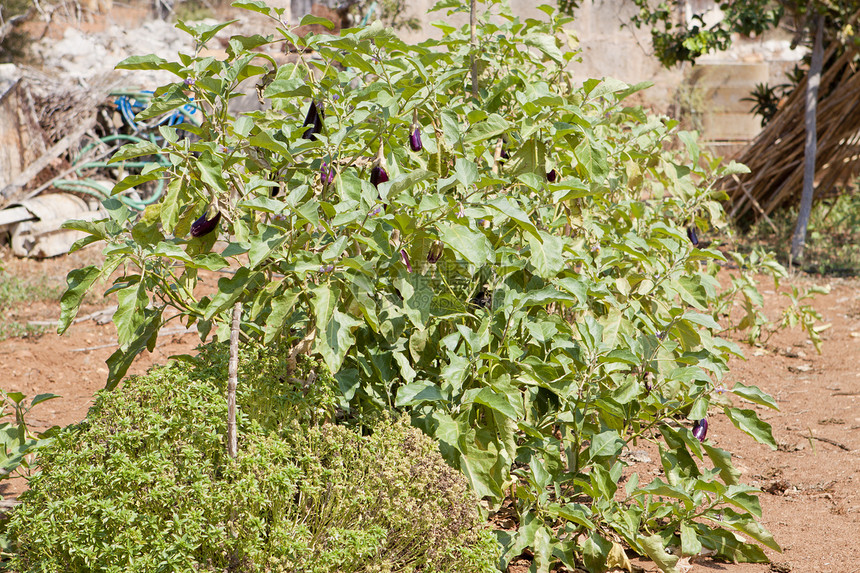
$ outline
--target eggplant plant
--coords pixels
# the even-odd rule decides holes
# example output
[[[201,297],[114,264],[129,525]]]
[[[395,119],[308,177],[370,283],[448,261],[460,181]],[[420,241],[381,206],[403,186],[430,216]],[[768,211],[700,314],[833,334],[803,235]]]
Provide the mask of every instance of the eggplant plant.
[[[724,258],[716,243],[693,245],[687,228],[706,230],[725,222],[717,179],[746,169],[736,164],[722,165],[699,150],[695,134],[675,131],[676,121],[649,114],[624,100],[648,85],[572,77],[566,66],[576,57],[565,17],[542,5],[546,20],[518,20],[500,0],[486,1],[473,43],[468,30],[437,21],[443,39],[409,45],[381,25],[301,37],[282,22],[282,11],[257,0],[237,0],[233,5],[271,17],[273,36],[231,36],[223,61],[200,52],[227,24],[176,25],[193,36],[198,50],[171,61],[152,55],[129,57],[119,68],[168,70],[177,80],[158,89],[140,120],[195,102],[203,119],[201,125],[162,126],[163,146],[147,142],[124,146],[112,161],[143,155],[161,155],[167,160],[116,184],[116,195],[146,180],[167,179],[168,193],[138,218],[114,197],[104,203],[110,218],[66,225],[88,233],[76,246],[105,241],[106,263],[70,272],[59,331],[68,329],[87,290],[118,272],[108,290],[119,297],[115,320],[120,348],[109,358],[108,388],[119,384],[137,354],[154,345],[167,319],[196,327],[202,339],[229,340],[234,308],[243,339],[286,343],[294,349],[285,361],[308,353],[338,381],[340,406],[347,415],[396,410],[410,413],[413,424],[437,440],[444,458],[463,473],[492,512],[510,497],[517,515],[517,530],[498,532],[502,566],[529,549],[536,571],[548,572],[557,562],[601,573],[620,558],[622,543],[672,573],[681,555],[710,554],[732,561],[767,561],[761,547],[779,548],[762,524],[756,488],[741,484],[730,454],[691,430],[697,420],[711,419],[711,438],[730,422],[766,446],[776,448],[769,425],[731,399],[776,407],[774,400],[755,387],[737,383],[730,392],[718,392],[740,347],[720,336],[720,284],[715,277]],[[652,479],[627,466],[622,454],[640,440],[658,447],[665,474]],[[229,115],[226,104],[251,77],[268,109]],[[312,56],[280,65],[260,48],[283,41]],[[189,233],[193,222],[205,210],[221,214],[211,233]],[[199,270],[226,272],[208,292],[197,288]],[[435,7],[443,16],[469,8],[460,0],[443,0]],[[309,15],[302,24],[327,24]]]

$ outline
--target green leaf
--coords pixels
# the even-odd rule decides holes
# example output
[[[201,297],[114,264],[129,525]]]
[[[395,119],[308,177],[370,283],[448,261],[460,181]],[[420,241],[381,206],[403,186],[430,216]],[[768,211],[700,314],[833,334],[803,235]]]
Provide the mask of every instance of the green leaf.
[[[154,97],[147,108],[135,116],[136,121],[144,121],[154,118],[188,104],[190,101],[184,93],[180,84],[172,84],[162,95]]]
[[[497,393],[492,387],[484,387],[474,398],[474,402],[488,407],[502,414],[508,418],[515,420],[520,418],[521,414],[512,402],[509,396]]]
[[[126,374],[137,355],[145,349],[154,346],[154,342],[161,324],[161,311],[146,310],[143,320],[131,343],[115,351],[106,361],[109,371],[105,389],[110,390],[114,389]]]
[[[250,237],[249,259],[248,264],[251,268],[255,268],[267,259],[272,253],[276,249],[282,245],[288,238],[281,228],[267,225],[260,223],[258,226],[258,232]]]
[[[510,128],[510,123],[501,116],[495,113],[488,116],[484,121],[471,126],[471,127],[465,138],[466,144],[473,144],[499,136]]]
[[[333,30],[335,26],[331,21],[325,18],[313,15],[314,14],[307,14],[301,18],[300,24],[301,26],[320,25],[328,29],[329,30]]]
[[[270,344],[278,335],[282,331],[285,320],[292,311],[299,296],[299,292],[295,291],[289,291],[275,296],[270,300],[271,311],[266,320],[265,328],[264,341],[266,345]]]
[[[497,197],[490,200],[488,204],[510,218],[517,222],[519,226],[536,237],[540,237],[537,229],[528,216],[512,198],[508,197]]]
[[[474,265],[481,266],[487,262],[492,252],[492,248],[487,238],[481,233],[472,231],[461,225],[455,225],[443,224],[439,226],[440,238],[447,246],[455,250],[468,261]]]
[[[563,64],[563,58],[562,53],[556,44],[556,37],[548,34],[540,33],[529,33],[524,39],[525,45],[535,47],[549,58],[559,64]]]
[[[740,472],[735,468],[731,462],[731,453],[716,447],[710,445],[706,442],[700,444],[716,468],[719,469],[721,478],[726,485],[735,485],[739,483],[740,477]]]
[[[780,409],[772,397],[755,386],[747,386],[737,381],[731,391],[742,398],[751,402],[758,404],[763,405],[778,411]]]
[[[401,386],[398,390],[396,395],[395,406],[401,407],[417,405],[426,402],[436,402],[443,401],[444,397],[439,387],[427,380],[420,380],[415,382]]]
[[[592,437],[589,449],[589,459],[593,460],[598,459],[614,458],[618,456],[626,443],[619,437],[618,431],[612,430],[607,430]]]
[[[34,397],[31,402],[31,407],[43,402],[56,398],[60,398],[60,396],[52,393],[42,393]]]
[[[773,437],[771,426],[765,422],[759,419],[755,411],[747,409],[740,409],[727,407],[723,409],[727,416],[737,428],[748,434],[760,443],[770,446],[772,450],[777,450],[777,445]]]
[[[261,0],[237,0],[230,5],[234,7],[241,8],[260,13],[268,16],[274,9],[270,7],[264,2]]]
[[[597,532],[593,532],[582,544],[583,560],[588,571],[594,571],[601,572],[606,570],[606,563],[610,552],[612,548],[612,542],[604,538]]]
[[[150,54],[148,55],[137,55],[128,57],[116,65],[116,69],[139,70],[168,70],[179,76],[182,68],[181,65],[175,62],[170,62],[156,55]]]
[[[67,276],[67,288],[61,298],[61,314],[58,327],[58,333],[63,334],[71,324],[78,312],[82,300],[84,296],[100,274],[100,270],[92,264],[83,268],[70,271]]]
[[[698,164],[700,152],[697,141],[697,133],[686,131],[678,131],[678,137],[684,144],[690,157],[692,165]]]
[[[200,179],[205,183],[215,190],[226,192],[227,186],[222,174],[225,170],[222,161],[210,152],[206,151],[201,154],[197,162],[200,172]]]
[[[570,503],[563,506],[556,504],[552,504],[548,509],[551,513],[555,513],[559,517],[583,527],[589,530],[593,530],[596,526],[588,517],[592,514],[585,505],[574,503]]]
[[[696,524],[699,531],[699,538],[704,546],[715,551],[716,556],[731,562],[750,563],[769,563],[769,559],[758,545],[744,542],[738,535],[733,532],[722,529],[711,529],[702,524]]]
[[[153,143],[148,141],[137,142],[139,143],[126,144],[113,155],[109,161],[109,163],[115,163],[137,157],[157,154],[161,151],[160,147]]]
[[[563,240],[540,229],[537,236],[530,234],[526,236],[531,252],[530,261],[534,265],[538,275],[545,279],[551,279],[557,276],[564,267],[564,260],[562,254],[564,244]]]
[[[493,500],[502,500],[504,493],[501,486],[507,475],[507,470],[511,462],[502,456],[496,443],[491,441],[485,445],[467,442],[461,444],[461,455],[459,459],[459,465],[462,472],[469,481],[471,488],[481,498],[487,498]]]
[[[730,508],[725,507],[711,515],[706,512],[705,516],[713,519],[722,526],[732,528],[746,535],[768,547],[776,551],[781,551],[780,546],[776,542],[768,530],[751,516],[747,514],[743,514],[736,512]]]
[[[149,302],[146,286],[142,281],[136,280],[133,284],[116,292],[118,300],[118,308],[112,317],[117,329],[117,337],[121,346],[128,344],[135,336],[145,318],[144,310]]]
[[[554,536],[551,531],[545,525],[541,525],[536,531],[531,545],[534,555],[534,564],[536,573],[548,573],[553,562],[552,551],[552,540]]]
[[[750,169],[745,165],[731,160],[728,165],[724,167],[721,171],[721,175],[726,176],[737,174],[745,174],[750,173]]]
[[[244,266],[239,268],[231,278],[223,277],[218,280],[218,292],[213,295],[212,299],[204,312],[204,320],[210,320],[214,317],[233,305],[243,295],[245,288],[252,288],[257,282],[263,278],[262,273],[258,272],[252,274],[249,268]]]
[[[318,330],[315,342],[315,350],[321,354],[331,372],[336,372],[340,369],[346,354],[355,342],[355,338],[351,330],[359,326],[361,322],[335,308],[331,313],[329,318],[322,329]],[[325,300],[320,302],[325,305]],[[320,322],[318,314],[317,322]]]
[[[464,158],[457,158],[456,160],[454,173],[457,180],[461,182],[464,187],[468,188],[478,179],[478,172],[477,167],[474,162],[465,160]]]
[[[680,573],[677,567],[679,557],[666,552],[663,539],[660,535],[656,534],[647,537],[638,537],[637,542],[641,548],[645,551],[648,556],[660,569],[664,573]]]
[[[406,173],[402,173],[389,182],[383,183],[378,186],[380,197],[383,202],[395,199],[405,190],[414,188],[420,183],[434,176],[434,172],[421,169],[415,169]]]
[[[698,555],[702,550],[702,545],[698,538],[695,528],[691,527],[687,522],[681,522],[680,527],[681,549],[683,555],[694,556]]]

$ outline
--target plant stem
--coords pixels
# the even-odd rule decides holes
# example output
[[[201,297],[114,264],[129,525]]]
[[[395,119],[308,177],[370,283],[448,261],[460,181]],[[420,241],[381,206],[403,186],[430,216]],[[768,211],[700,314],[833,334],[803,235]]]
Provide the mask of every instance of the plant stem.
[[[472,95],[477,101],[479,95],[478,90],[478,67],[476,57],[475,55],[477,50],[477,0],[471,0],[470,11],[470,28],[471,36],[470,40],[471,48],[471,73]]]
[[[230,340],[230,348],[228,372],[227,399],[228,408],[227,431],[227,450],[230,457],[235,459],[237,455],[236,401],[236,393],[238,374],[238,344],[242,306],[241,302],[236,302],[233,307]]]

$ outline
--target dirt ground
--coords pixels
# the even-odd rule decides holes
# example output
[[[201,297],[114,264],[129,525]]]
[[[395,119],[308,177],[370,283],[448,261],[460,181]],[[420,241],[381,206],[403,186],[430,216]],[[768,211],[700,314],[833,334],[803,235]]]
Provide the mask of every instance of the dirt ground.
[[[726,573],[797,572],[860,573],[860,280],[798,278],[831,286],[831,294],[819,296],[813,304],[831,326],[824,334],[823,352],[819,355],[800,330],[779,332],[760,348],[743,346],[748,360],[735,360],[725,386],[738,382],[758,386],[773,395],[781,408],[779,412],[756,406],[760,416],[771,424],[780,449],[775,451],[758,444],[739,431],[721,414],[711,415],[708,437],[718,446],[733,452],[744,482],[760,487],[765,526],[772,532],[784,552],[766,551],[774,564],[727,564],[703,558],[693,562],[693,571],[718,571]],[[108,372],[104,361],[115,349],[115,326],[88,319],[73,325],[63,337],[52,330],[38,338],[8,339],[0,343],[0,387],[7,391],[18,390],[31,397],[46,391],[62,397],[37,406],[28,417],[34,429],[79,422],[86,414],[94,393],[103,387]],[[62,283],[68,270],[84,265],[99,257],[96,249],[89,249],[51,261],[18,260],[0,252],[0,262],[11,275],[43,277],[45,281]],[[152,365],[165,362],[170,355],[192,352],[198,341],[196,334],[176,332],[176,325],[165,329],[153,354],[144,353],[132,367],[134,374],[143,372]],[[36,302],[8,310],[4,319],[21,322],[56,320],[60,311],[57,303]],[[767,315],[776,318],[785,299],[764,284]],[[14,497],[26,487],[21,479],[0,485],[0,492],[5,498]],[[93,297],[82,308],[78,317],[84,317],[108,306],[109,302]],[[636,468],[641,474],[659,473],[657,466]],[[652,562],[635,561],[647,571],[657,571]]]

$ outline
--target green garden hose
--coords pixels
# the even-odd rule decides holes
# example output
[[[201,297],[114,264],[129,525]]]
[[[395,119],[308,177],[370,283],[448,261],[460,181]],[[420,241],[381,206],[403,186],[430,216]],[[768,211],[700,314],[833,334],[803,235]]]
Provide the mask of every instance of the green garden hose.
[[[93,161],[79,162],[89,151],[98,144],[116,141],[127,141],[133,143],[139,143],[147,140],[133,135],[117,134],[103,137],[85,146],[73,161],[76,173],[81,174],[85,170],[116,167],[123,168],[144,168],[152,162],[144,161],[127,161],[111,164],[106,161]],[[59,179],[54,182],[54,187],[58,189],[92,196],[101,201],[111,196],[112,190],[102,183],[92,178],[83,178],[81,179]],[[140,200],[124,195],[118,195],[119,200],[129,207],[138,211],[143,210],[146,206],[159,200],[163,192],[165,185],[164,179],[158,179],[153,193],[146,199]],[[157,156],[156,161],[165,166],[169,165],[169,161],[161,156]]]

